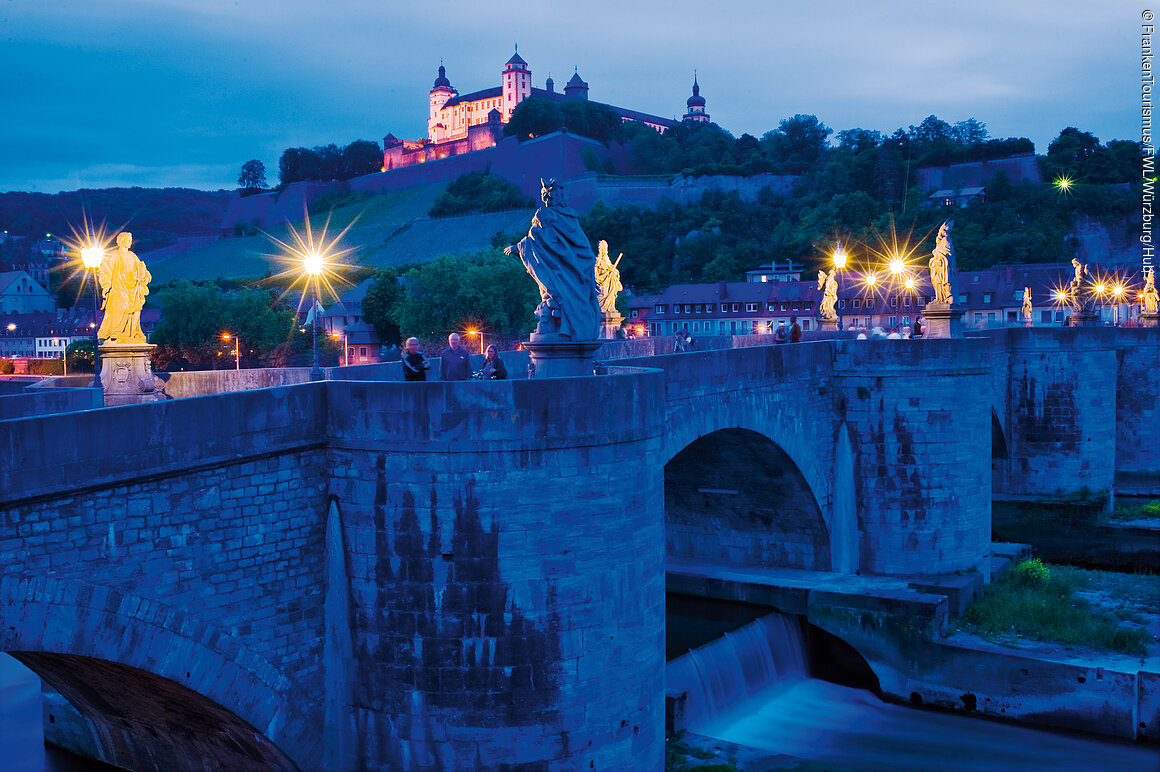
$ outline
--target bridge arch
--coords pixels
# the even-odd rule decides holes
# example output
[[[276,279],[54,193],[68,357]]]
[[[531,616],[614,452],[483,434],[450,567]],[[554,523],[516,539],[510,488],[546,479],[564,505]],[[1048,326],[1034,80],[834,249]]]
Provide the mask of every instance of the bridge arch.
[[[734,427],[716,430],[696,439],[669,460],[665,467],[666,548],[669,558],[712,559],[734,565],[770,566],[820,570],[831,570],[830,531],[814,489],[788,451],[768,437],[752,429]]]
[[[90,727],[93,740],[103,761],[129,769],[182,769],[194,758],[208,769],[242,769],[294,770],[318,752],[302,727],[310,725],[300,706],[286,699],[289,683],[272,665],[239,643],[235,637],[164,604],[74,580],[11,575],[0,578],[0,648],[22,662],[67,699]]]

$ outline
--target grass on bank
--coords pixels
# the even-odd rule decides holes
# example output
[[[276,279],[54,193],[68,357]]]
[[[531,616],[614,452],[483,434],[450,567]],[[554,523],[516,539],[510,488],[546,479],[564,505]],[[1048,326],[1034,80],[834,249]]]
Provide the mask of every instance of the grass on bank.
[[[1045,564],[1036,558],[1019,564],[986,590],[981,599],[972,604],[960,623],[961,628],[998,643],[1015,637],[1145,656],[1152,638],[1144,626],[1150,617],[1160,612],[1160,576],[1149,574],[1130,574]]]
[[[1155,500],[1145,504],[1138,506],[1117,507],[1114,515],[1115,519],[1160,519],[1160,500]]]

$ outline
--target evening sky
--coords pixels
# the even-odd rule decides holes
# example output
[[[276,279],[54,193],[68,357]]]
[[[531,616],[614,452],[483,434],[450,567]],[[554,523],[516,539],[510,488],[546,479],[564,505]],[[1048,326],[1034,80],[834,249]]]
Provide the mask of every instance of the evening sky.
[[[277,183],[277,161],[284,148],[396,136],[415,139],[426,135],[427,95],[442,57],[452,84],[462,93],[494,86],[515,42],[540,88],[550,72],[560,90],[576,68],[590,86],[590,98],[671,118],[683,115],[695,68],[713,120],[734,134],[762,134],[795,113],[813,113],[834,130],[861,127],[891,132],[934,114],[950,123],[972,117],[986,123],[992,137],[1027,136],[1041,154],[1064,126],[1076,126],[1106,140],[1139,137],[1141,12],[1140,4],[1010,0],[855,2],[533,0],[521,2],[338,0],[0,0],[0,190],[50,191],[117,186],[234,188],[241,163],[255,157],[265,162],[270,183]]]

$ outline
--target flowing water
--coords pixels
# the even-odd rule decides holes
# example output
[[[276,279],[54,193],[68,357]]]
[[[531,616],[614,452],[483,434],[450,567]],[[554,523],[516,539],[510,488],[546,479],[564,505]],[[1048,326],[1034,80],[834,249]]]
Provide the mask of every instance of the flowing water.
[[[1062,772],[1160,772],[1160,748],[1130,742],[1054,732],[883,702],[871,692],[808,678],[800,627],[795,619],[773,613],[669,662],[667,673],[669,693],[686,690],[688,729],[695,733],[762,750],[832,765],[836,769],[864,772],[997,772],[1043,770]]]

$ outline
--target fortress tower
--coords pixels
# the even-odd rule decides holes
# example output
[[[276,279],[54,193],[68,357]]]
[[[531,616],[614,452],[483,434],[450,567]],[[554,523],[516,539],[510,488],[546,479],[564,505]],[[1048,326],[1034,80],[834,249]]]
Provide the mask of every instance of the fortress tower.
[[[438,75],[430,92],[430,108],[428,126],[428,137],[433,141],[438,142],[447,138],[448,129],[440,113],[444,106],[449,100],[458,95],[457,91],[452,87],[447,77],[444,65],[441,63],[438,69]]]
[[[502,105],[502,118],[505,123],[509,120],[513,110],[523,99],[531,95],[531,73],[526,62],[519,56],[518,49],[507,62],[504,70],[501,75],[503,100]]]
[[[700,96],[696,74],[695,72],[694,82],[692,89],[692,95],[687,101],[687,112],[683,117],[682,121],[703,122],[710,122],[710,116],[705,110],[706,100]]]

